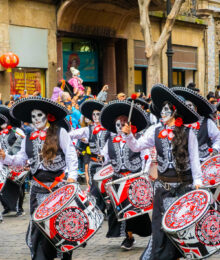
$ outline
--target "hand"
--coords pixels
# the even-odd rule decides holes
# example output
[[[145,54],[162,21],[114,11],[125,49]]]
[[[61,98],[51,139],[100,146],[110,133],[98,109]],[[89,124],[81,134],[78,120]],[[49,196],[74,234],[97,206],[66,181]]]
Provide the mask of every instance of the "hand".
[[[5,154],[4,150],[0,149],[0,158],[4,160],[6,155]]]
[[[108,89],[108,85],[104,85],[102,89],[102,91],[107,91]]]
[[[123,128],[122,126],[122,132],[125,134],[129,135],[131,132],[131,121],[128,126],[127,122]]]
[[[195,185],[195,188],[198,189],[202,186],[199,185]]]
[[[72,178],[68,178],[67,181],[69,183],[75,183],[77,181]]]

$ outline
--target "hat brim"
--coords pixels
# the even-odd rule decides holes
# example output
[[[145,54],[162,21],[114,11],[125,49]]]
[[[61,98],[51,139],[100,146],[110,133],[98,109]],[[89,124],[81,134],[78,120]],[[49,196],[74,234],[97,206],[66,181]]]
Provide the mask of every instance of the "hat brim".
[[[91,120],[92,121],[93,121],[92,116],[93,111],[96,110],[101,111],[105,104],[103,102],[95,100],[87,100],[85,101],[81,104],[79,110],[80,108],[80,112],[84,115],[83,116]]]
[[[142,107],[143,105],[145,110],[149,108],[149,104],[143,99],[142,98],[138,98],[134,100],[134,103],[137,104],[141,104]],[[132,100],[132,98],[127,98],[127,99],[130,103]]]
[[[151,97],[153,102],[157,109],[157,110],[161,112],[164,102],[168,101],[169,102],[175,106],[178,112],[181,116],[183,120],[184,124],[189,124],[198,121],[199,117],[200,117],[198,113],[185,104],[185,102],[180,98],[170,89],[164,85],[162,84],[157,84],[152,87],[151,93]]]
[[[6,123],[8,123],[8,119],[2,114],[0,114],[0,126]]]
[[[161,119],[160,111],[158,111],[158,110],[152,102],[150,105],[150,109],[149,107],[151,113],[159,119],[160,117]]]
[[[68,120],[65,118],[65,119],[58,121],[57,124],[59,127],[63,128],[68,132],[72,131],[71,130],[71,126]]]
[[[6,122],[4,123],[9,123],[10,124],[14,127],[21,127],[21,122],[18,120],[17,120],[11,116],[10,111],[10,110],[7,106],[1,105],[0,106],[0,114],[1,114],[7,118]],[[7,121],[8,119],[8,122]]]
[[[182,87],[175,87],[171,90],[178,95],[182,96],[185,99],[190,101],[196,106],[197,110],[197,111],[201,116],[205,116],[205,117],[209,116],[209,114],[215,113],[216,110],[214,106],[207,101],[206,99],[196,92],[190,89]]]
[[[30,97],[28,98],[20,99],[19,101],[15,102],[13,106],[11,107],[10,112],[13,117],[22,121],[25,122],[31,123],[32,122],[31,117],[31,111],[35,110],[40,110],[44,112],[46,114],[50,114],[54,115],[56,119],[54,122],[57,122],[65,118],[68,113],[69,113],[67,109],[61,105],[55,102],[50,99],[39,97]]]
[[[129,114],[131,106],[131,102],[127,101],[128,100],[124,101],[115,100],[110,102],[102,109],[100,116],[100,121],[103,127],[110,131],[111,132],[116,133],[115,122],[117,118],[118,117],[122,115],[129,116]],[[134,104],[133,110],[131,118],[131,124],[137,127],[137,132],[138,132],[144,129],[150,125],[150,123],[146,116],[145,112],[141,108]]]

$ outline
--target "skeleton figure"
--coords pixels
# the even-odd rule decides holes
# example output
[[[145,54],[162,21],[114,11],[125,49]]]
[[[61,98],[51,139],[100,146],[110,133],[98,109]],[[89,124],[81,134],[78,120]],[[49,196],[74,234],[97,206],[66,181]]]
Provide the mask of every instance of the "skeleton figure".
[[[119,116],[116,120],[115,125],[117,134],[120,135],[122,134],[122,129],[128,121],[128,117],[123,115],[121,116]]]
[[[161,118],[163,122],[164,123],[168,122],[172,117],[173,116],[173,112],[170,108],[168,104],[167,104],[162,108],[161,113]]]
[[[33,125],[38,129],[41,130],[39,129],[44,129],[46,125],[47,121],[47,119],[46,115],[43,111],[35,109],[31,112],[31,117]]]
[[[100,123],[99,122],[100,111],[96,110],[94,110],[92,114],[92,118],[94,123],[96,124]]]

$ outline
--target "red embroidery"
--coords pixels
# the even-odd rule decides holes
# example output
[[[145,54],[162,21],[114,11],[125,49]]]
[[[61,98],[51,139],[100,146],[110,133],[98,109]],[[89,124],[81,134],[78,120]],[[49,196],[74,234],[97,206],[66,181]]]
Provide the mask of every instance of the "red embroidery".
[[[192,128],[198,130],[200,129],[200,123],[198,122],[195,123],[187,125],[186,126],[190,128]]]
[[[9,134],[9,132],[12,128],[11,124],[10,126],[9,124],[4,130],[0,131],[0,135],[5,134]]]
[[[100,131],[104,131],[107,130],[100,125],[98,125],[94,128],[93,133],[94,135],[98,134]]]
[[[117,136],[113,139],[113,143],[117,143],[121,142],[126,143],[125,139],[124,141],[123,138],[121,136]]]
[[[161,131],[160,132],[158,136],[158,138],[162,139],[167,138],[171,141],[173,138],[174,137],[173,130],[169,129],[165,129]]]
[[[41,140],[45,140],[46,138],[46,131],[35,131],[35,132],[31,134],[30,139],[30,140],[34,140],[39,137]]]

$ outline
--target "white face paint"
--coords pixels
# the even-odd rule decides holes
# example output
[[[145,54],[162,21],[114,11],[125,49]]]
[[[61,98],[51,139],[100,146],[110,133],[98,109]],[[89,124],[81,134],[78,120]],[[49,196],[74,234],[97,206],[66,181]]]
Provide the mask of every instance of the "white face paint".
[[[96,110],[94,110],[92,114],[92,118],[94,123],[98,124],[99,123],[99,119],[100,111]]]
[[[40,110],[33,110],[31,113],[31,117],[33,125],[38,129],[42,129],[46,127],[47,122],[47,118],[45,113]]]
[[[171,119],[172,117],[172,113],[173,113],[170,108],[168,104],[167,104],[162,108],[161,112],[161,116],[163,123],[165,123]]]
[[[7,127],[7,123],[5,123],[1,125],[1,129],[5,129]]]
[[[122,129],[128,121],[128,120],[127,116],[121,116],[119,117],[118,117],[115,123],[116,131],[118,135],[121,135],[122,133]]]
[[[188,105],[191,109],[196,110],[195,106],[194,105],[191,101],[187,100],[186,99],[185,104]]]

